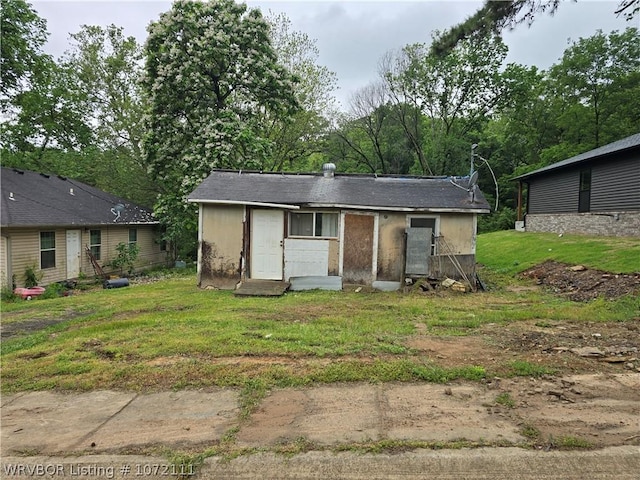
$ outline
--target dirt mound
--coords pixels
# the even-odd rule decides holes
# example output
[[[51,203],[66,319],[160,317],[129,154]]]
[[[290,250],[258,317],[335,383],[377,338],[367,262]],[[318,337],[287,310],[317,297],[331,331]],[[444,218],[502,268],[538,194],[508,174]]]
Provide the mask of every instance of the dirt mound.
[[[640,293],[640,273],[626,274],[616,274],[594,269],[590,269],[580,265],[574,266],[549,260],[521,273],[525,277],[535,279],[537,283],[549,288],[556,293],[563,295],[574,301],[588,301],[601,296],[611,300],[621,296]]]

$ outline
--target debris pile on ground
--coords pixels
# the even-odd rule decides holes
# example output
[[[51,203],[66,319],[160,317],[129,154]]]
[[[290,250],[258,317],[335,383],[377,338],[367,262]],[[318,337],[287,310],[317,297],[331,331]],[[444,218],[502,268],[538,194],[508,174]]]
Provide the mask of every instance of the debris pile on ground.
[[[614,299],[625,295],[636,294],[640,292],[640,272],[629,274],[616,274],[588,268],[581,265],[574,266],[549,260],[526,271],[522,275],[536,280],[538,284],[548,287],[556,293],[564,295],[574,301],[588,301],[602,296],[608,299]]]
[[[448,278],[441,282],[442,287],[450,289],[450,290],[464,293],[468,291],[467,287],[464,283]]]

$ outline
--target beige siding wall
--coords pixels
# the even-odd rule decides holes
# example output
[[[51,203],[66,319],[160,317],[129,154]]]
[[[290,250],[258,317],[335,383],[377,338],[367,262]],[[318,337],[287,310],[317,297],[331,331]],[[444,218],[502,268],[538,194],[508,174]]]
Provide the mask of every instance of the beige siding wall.
[[[339,239],[329,239],[329,250],[328,271],[328,275],[335,276],[339,275],[339,271],[340,257],[339,253],[340,247]]]
[[[25,269],[30,266],[34,266],[42,273],[41,286],[47,284],[68,279],[67,268],[66,231],[75,229],[55,229],[51,228],[35,229],[17,229],[5,228],[2,234],[7,236],[11,247],[10,252],[9,264],[2,264],[2,278],[6,277],[12,273],[16,278],[17,286],[23,286]],[[136,263],[136,269],[142,269],[166,264],[167,258],[167,252],[160,251],[160,245],[156,243],[153,226],[136,226],[137,232],[137,242],[140,248],[140,252]],[[108,273],[113,270],[106,265],[117,255],[116,247],[119,242],[129,243],[129,226],[106,227],[100,226],[90,228],[101,231],[101,258],[98,262]],[[40,260],[40,232],[55,231],[55,268],[41,269]],[[81,232],[81,273],[88,276],[94,276],[94,270],[84,248],[90,244],[90,229],[78,228]]]
[[[447,244],[455,254],[475,254],[476,236],[476,230],[475,215],[463,214],[443,214],[440,218],[440,230],[439,234],[443,237]]]
[[[243,206],[229,205],[211,205],[201,204],[201,238],[199,256],[199,286],[207,286],[228,287],[232,283],[239,280],[240,254],[243,248],[243,233],[245,210]]]
[[[401,281],[404,269],[405,255],[405,245],[404,234],[410,217],[424,217],[435,218],[438,230],[435,234],[445,241],[451,252],[445,251],[444,242],[437,242],[436,256],[431,258],[432,270],[431,274],[437,276],[456,276],[455,267],[448,268],[446,253],[454,253],[469,271],[473,270],[476,238],[475,233],[476,229],[475,216],[466,214],[414,214],[381,212],[379,216],[378,262],[377,280],[388,281]],[[442,258],[438,255],[446,255]]]
[[[9,250],[10,246],[10,242],[8,238],[3,235],[0,238],[0,287],[11,287],[12,284],[11,279],[11,273],[9,269],[10,264],[8,260]]]
[[[384,212],[379,215],[379,229],[378,250],[377,273],[377,280],[386,281],[400,281],[404,268],[404,234],[407,224],[407,215],[404,213],[388,213]]]

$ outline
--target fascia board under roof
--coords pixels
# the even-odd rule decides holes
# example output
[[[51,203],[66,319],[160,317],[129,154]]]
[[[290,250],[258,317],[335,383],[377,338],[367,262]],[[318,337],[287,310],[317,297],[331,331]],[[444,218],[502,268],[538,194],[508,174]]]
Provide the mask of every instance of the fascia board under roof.
[[[490,213],[490,209],[474,208],[465,209],[463,208],[431,208],[409,207],[385,207],[361,205],[339,204],[310,203],[302,206],[283,204],[257,202],[237,201],[215,200],[207,200],[189,199],[188,202],[193,203],[231,205],[241,205],[265,207],[290,209],[295,210],[303,208],[309,209],[316,208],[326,208],[375,211],[438,213],[477,213],[481,214],[486,213]]]
[[[0,225],[0,228],[5,229],[13,229],[36,228],[42,229],[43,228],[50,228],[54,229],[65,228],[73,229],[95,227],[117,227],[140,226],[149,226],[160,225],[160,222],[156,220],[151,222],[117,222],[105,223],[87,222],[75,223],[35,224],[10,224],[6,225],[4,224]]]
[[[238,205],[253,206],[275,208],[281,208],[295,210],[300,209],[300,206],[287,204],[270,203],[260,202],[243,201],[221,200],[190,199],[188,199],[187,202],[192,203],[209,204],[232,205]]]
[[[435,207],[403,207],[381,206],[376,206],[341,204],[329,204],[311,203],[304,206],[307,208],[336,208],[358,210],[390,211],[403,212],[449,213],[490,213],[490,209],[476,208],[457,208]]]
[[[640,144],[638,141],[640,134],[635,134],[628,137],[580,154],[521,175],[511,178],[511,181],[522,181],[527,183],[530,178],[550,173],[554,173],[565,168],[570,168],[590,162],[597,162],[608,157],[619,154],[639,148]],[[632,137],[636,138],[635,143],[623,144]],[[621,147],[611,149],[610,147],[618,143],[622,143]]]

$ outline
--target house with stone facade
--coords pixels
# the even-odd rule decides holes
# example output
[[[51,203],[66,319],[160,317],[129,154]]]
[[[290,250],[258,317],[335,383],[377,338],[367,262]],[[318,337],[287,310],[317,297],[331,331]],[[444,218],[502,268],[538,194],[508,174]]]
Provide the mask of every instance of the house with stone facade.
[[[640,237],[640,132],[617,141],[517,177],[519,183],[520,199],[521,206],[523,193],[526,189],[526,213],[520,225],[527,231],[536,232],[573,233],[591,235]],[[519,220],[522,220],[521,211],[519,207]]]

